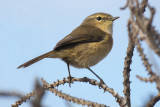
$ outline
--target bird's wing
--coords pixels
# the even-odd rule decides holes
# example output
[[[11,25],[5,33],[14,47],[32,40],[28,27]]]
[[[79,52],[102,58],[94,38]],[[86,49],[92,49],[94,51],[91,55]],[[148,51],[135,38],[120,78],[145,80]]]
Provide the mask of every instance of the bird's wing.
[[[57,44],[54,49],[54,50],[58,51],[56,50],[60,50],[66,48],[72,47],[82,43],[97,42],[103,40],[104,38],[107,34],[103,31],[95,27],[89,26],[80,26],[74,30],[67,36],[57,43]]]

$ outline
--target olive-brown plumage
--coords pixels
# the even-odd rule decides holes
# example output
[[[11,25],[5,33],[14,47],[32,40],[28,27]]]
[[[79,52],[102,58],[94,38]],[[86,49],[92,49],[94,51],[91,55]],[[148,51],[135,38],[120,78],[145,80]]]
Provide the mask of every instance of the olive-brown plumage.
[[[86,68],[90,70],[93,73],[102,81],[102,79],[90,69],[90,67],[96,64],[100,61],[105,57],[106,57],[111,50],[112,48],[113,43],[112,34],[113,21],[120,17],[112,17],[111,15],[104,13],[96,13],[94,14],[89,16],[83,21],[81,25],[74,30],[68,35],[60,41],[57,44],[53,50],[49,52],[35,58],[19,66],[18,68],[27,67],[36,62],[42,60],[40,59],[49,58],[59,58],[66,62],[68,66],[69,75],[70,77],[69,65],[71,65],[78,68]]]

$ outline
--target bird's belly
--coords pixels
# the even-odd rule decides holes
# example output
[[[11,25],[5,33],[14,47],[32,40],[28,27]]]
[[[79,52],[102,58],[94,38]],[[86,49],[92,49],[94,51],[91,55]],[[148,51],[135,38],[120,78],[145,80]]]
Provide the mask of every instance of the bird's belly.
[[[97,42],[93,43],[88,43],[79,45],[75,47],[68,57],[67,57],[63,59],[65,62],[69,62],[69,64],[75,67],[80,68],[87,68],[96,64],[100,61],[105,57],[107,56],[110,51],[112,47],[112,44],[108,43],[105,43],[101,44]]]

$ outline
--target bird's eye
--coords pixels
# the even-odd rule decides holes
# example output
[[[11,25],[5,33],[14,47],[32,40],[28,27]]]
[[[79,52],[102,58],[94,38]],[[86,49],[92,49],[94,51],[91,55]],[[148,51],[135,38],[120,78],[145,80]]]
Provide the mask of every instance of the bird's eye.
[[[100,17],[97,17],[98,22],[99,21],[103,19],[99,16]]]

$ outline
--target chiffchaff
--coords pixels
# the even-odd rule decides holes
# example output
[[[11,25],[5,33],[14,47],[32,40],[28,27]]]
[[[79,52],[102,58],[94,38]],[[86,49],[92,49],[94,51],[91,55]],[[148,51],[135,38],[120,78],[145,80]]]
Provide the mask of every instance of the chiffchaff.
[[[68,35],[60,41],[57,44],[53,50],[35,58],[19,66],[18,68],[27,67],[36,62],[41,60],[45,58],[59,58],[63,60],[67,64],[68,68],[69,75],[70,81],[71,83],[71,77],[70,72],[69,65],[71,65],[78,68],[86,68],[89,70],[100,79],[101,83],[104,83],[102,79],[95,73],[90,69],[90,67],[96,64],[100,61],[105,57],[106,57],[111,50],[112,49],[113,41],[112,37],[113,21],[119,18],[120,17],[112,17],[111,15],[104,13],[96,13],[89,16],[84,20],[80,26],[75,29]]]

